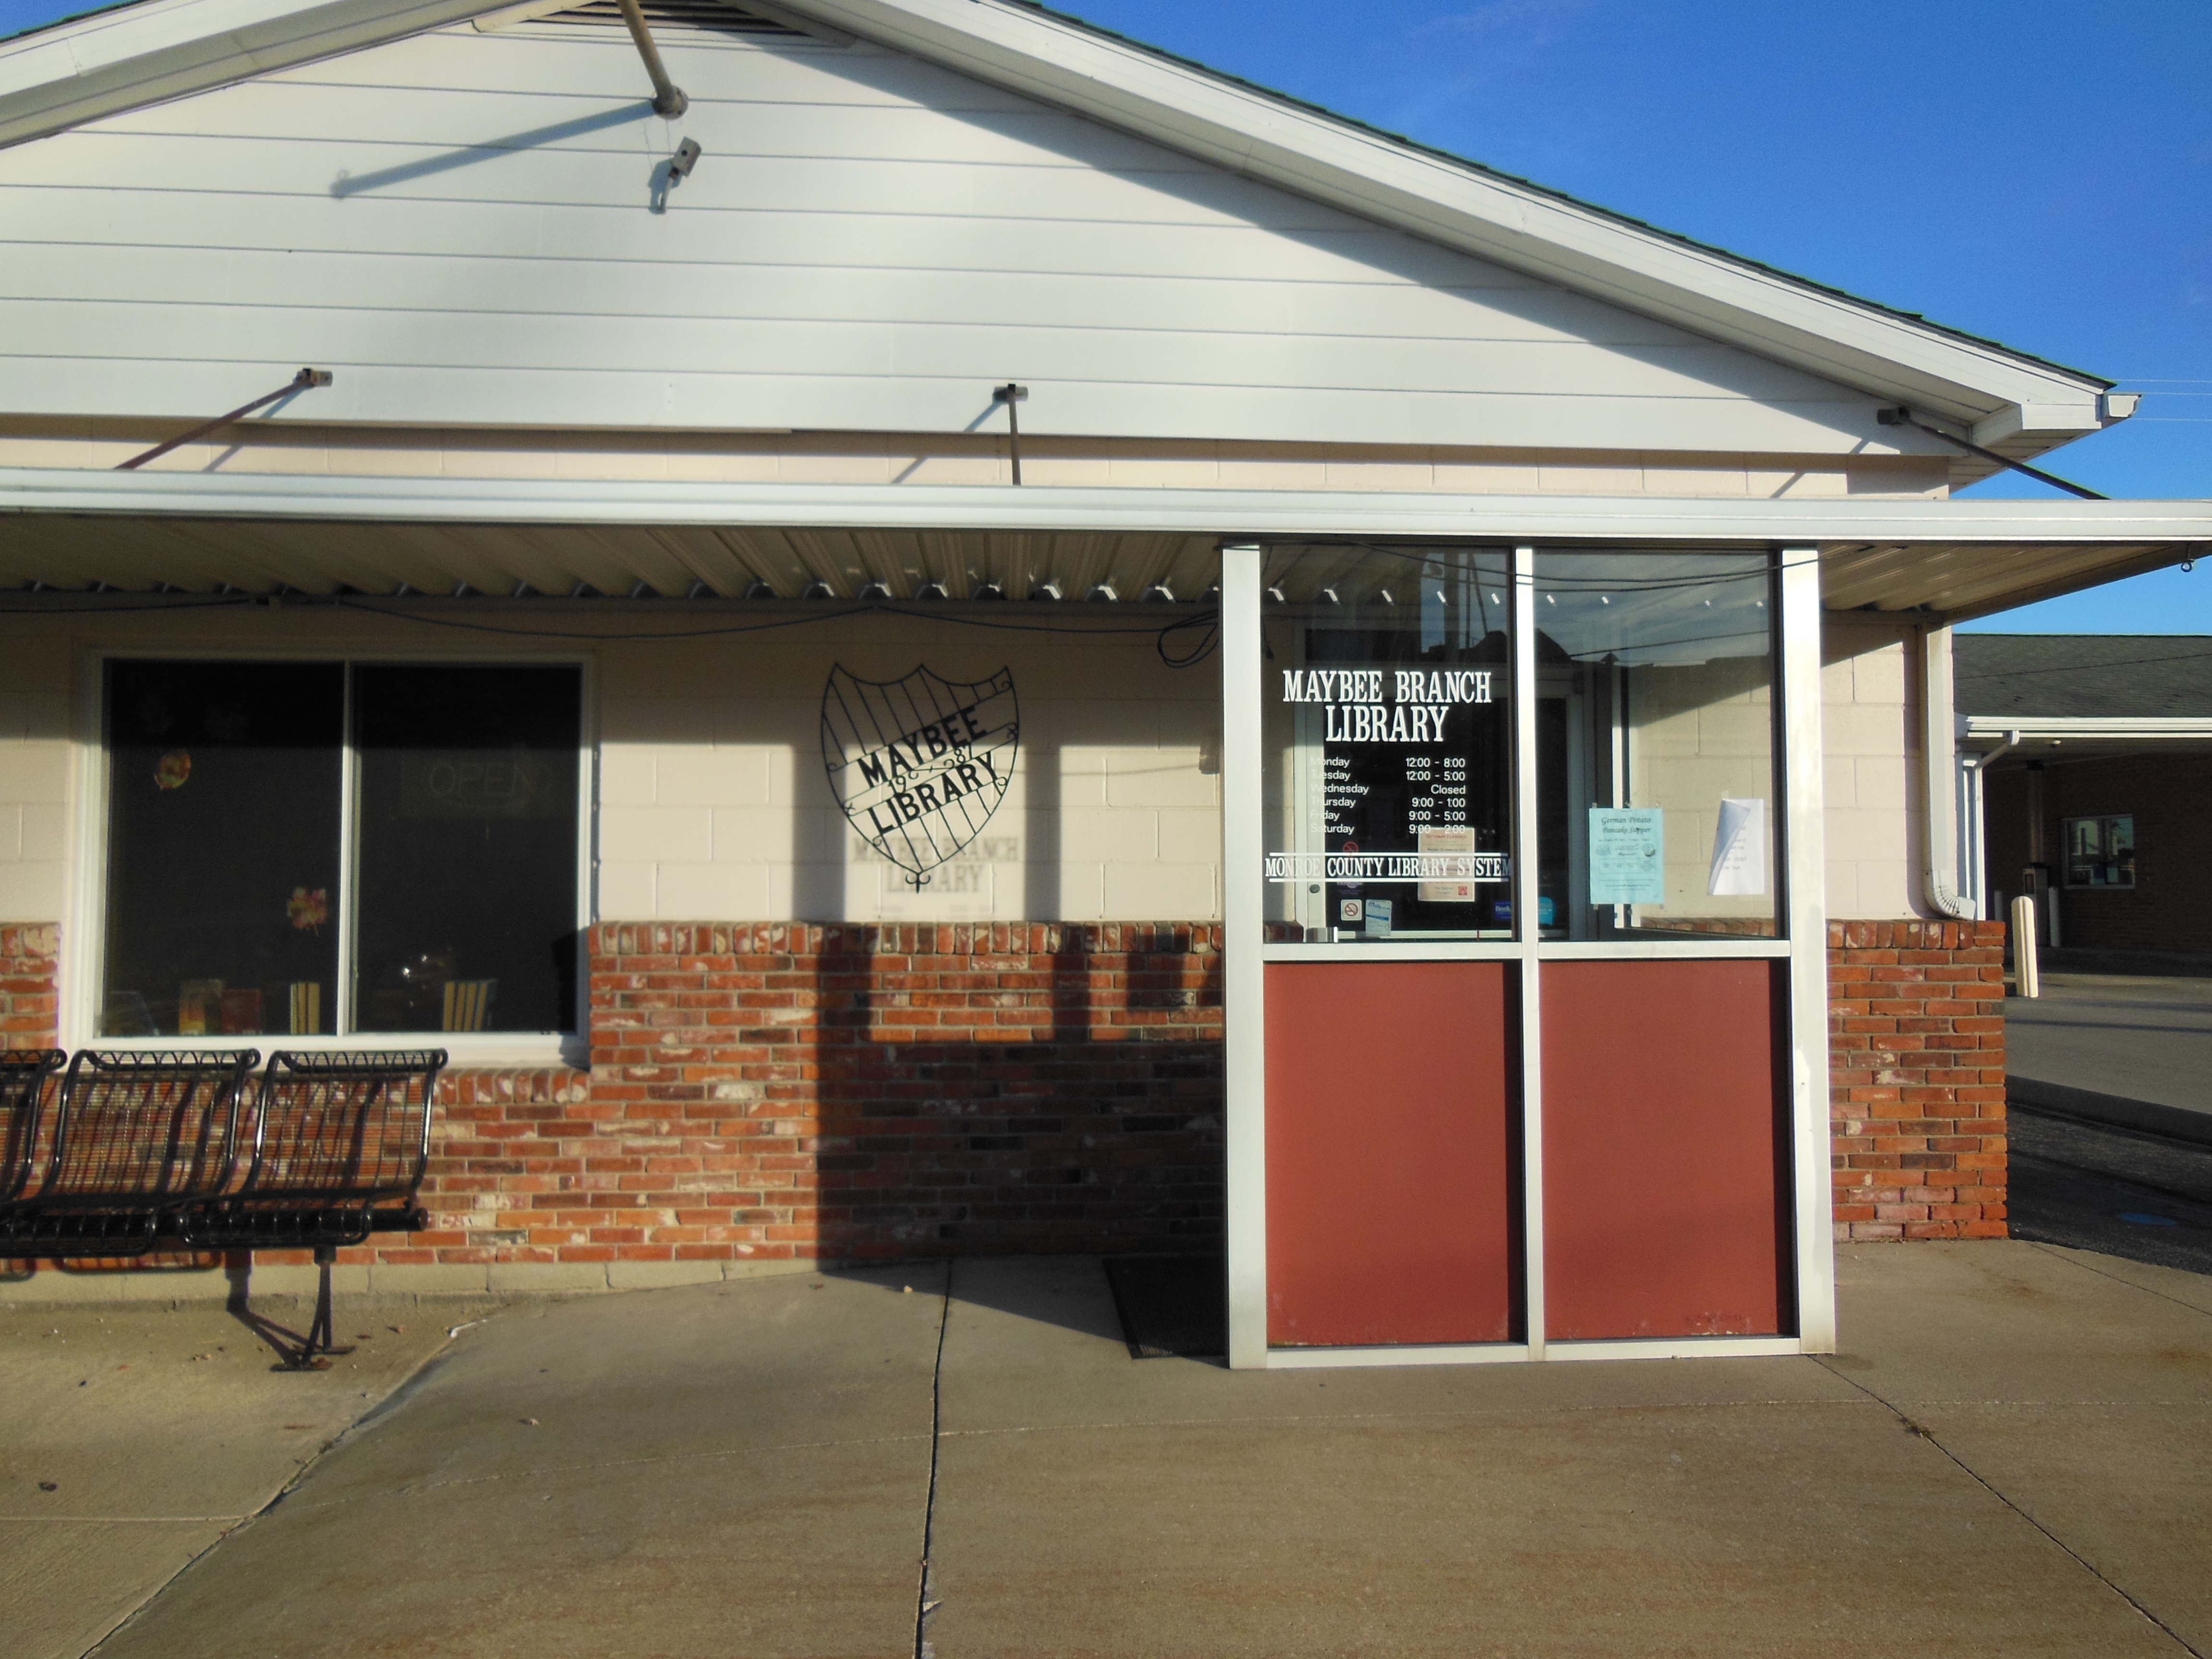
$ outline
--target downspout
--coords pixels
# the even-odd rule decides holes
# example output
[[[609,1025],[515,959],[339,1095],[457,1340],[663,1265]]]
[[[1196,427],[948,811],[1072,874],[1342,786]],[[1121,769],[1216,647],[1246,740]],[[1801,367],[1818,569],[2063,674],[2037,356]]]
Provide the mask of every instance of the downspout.
[[[2021,734],[2016,730],[2008,732],[2004,740],[1993,749],[1973,752],[1966,775],[1970,781],[1966,790],[1972,822],[1959,826],[1962,860],[1966,837],[1971,836],[1973,856],[1971,863],[1976,879],[1975,903],[1984,920],[2003,920],[1991,909],[1992,890],[1986,853],[1986,779],[1990,764],[2019,744]],[[1956,724],[1963,728],[1963,716]]]
[[[1950,629],[1948,624],[1928,624],[1921,628],[1922,659],[1921,690],[1925,807],[1923,887],[1926,903],[1941,917],[1952,920],[1974,920],[1974,910],[1954,890],[1951,877],[1957,865],[1956,768]]]

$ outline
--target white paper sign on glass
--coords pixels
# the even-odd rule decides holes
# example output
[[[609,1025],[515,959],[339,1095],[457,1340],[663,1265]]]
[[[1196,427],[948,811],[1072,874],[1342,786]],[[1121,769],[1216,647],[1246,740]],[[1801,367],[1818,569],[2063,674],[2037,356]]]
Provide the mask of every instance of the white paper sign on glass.
[[[1473,854],[1475,851],[1475,831],[1470,827],[1423,827],[1417,831],[1417,848],[1421,854]],[[1479,898],[1474,880],[1461,881],[1424,881],[1417,886],[1417,896],[1423,903],[1474,903]]]
[[[1589,897],[1593,903],[1664,904],[1665,899],[1663,810],[1657,808],[1612,808],[1594,806],[1589,809]]]
[[[1765,801],[1762,799],[1722,798],[1709,879],[1709,896],[1762,896],[1765,890]]]

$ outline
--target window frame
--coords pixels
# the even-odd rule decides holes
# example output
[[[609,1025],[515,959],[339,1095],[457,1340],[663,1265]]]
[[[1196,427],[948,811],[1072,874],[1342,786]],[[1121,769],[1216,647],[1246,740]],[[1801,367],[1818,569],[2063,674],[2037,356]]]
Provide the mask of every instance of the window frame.
[[[2062,816],[2060,823],[2062,890],[2079,892],[2116,891],[2135,892],[2138,886],[2134,856],[2136,851],[2134,822],[2136,815],[2130,811]],[[2105,883],[2074,880],[2075,861],[2072,855],[2072,826],[2090,822],[2100,825],[2100,836],[2103,840],[2102,826],[2121,822],[2128,823],[2130,834],[2129,878],[2124,882]]]
[[[355,1051],[434,1039],[459,1065],[581,1065],[589,1058],[589,950],[578,950],[574,992],[578,1023],[574,1031],[261,1033],[226,1036],[104,1036],[98,1031],[105,957],[110,766],[106,703],[108,665],[115,661],[338,663],[349,666],[572,667],[579,673],[579,698],[575,922],[580,934],[593,924],[598,901],[599,732],[596,653],[585,650],[514,652],[459,649],[352,649],[325,644],[213,648],[152,641],[94,646],[83,651],[76,732],[76,799],[83,804],[70,841],[73,860],[58,1024],[63,1047],[156,1051],[245,1046],[305,1052]],[[339,981],[333,1022],[342,1025],[353,1009],[355,910],[358,892],[358,752],[355,745],[349,672],[340,767],[340,899],[335,917]]]
[[[1820,941],[1793,941],[1793,930],[1800,927],[1792,842],[1820,819],[1820,797],[1790,770],[1793,711],[1808,703],[1808,692],[1789,688],[1784,570],[1792,553],[1780,544],[1673,547],[1631,538],[1604,544],[1522,544],[1407,536],[1401,540],[1337,538],[1343,544],[1395,552],[1439,548],[1507,562],[1513,591],[1506,670],[1511,717],[1511,757],[1508,779],[1508,842],[1515,873],[1503,888],[1516,918],[1509,931],[1480,937],[1412,932],[1362,939],[1267,939],[1260,951],[1263,962],[1426,960],[1795,958],[1797,944],[1825,949],[1825,927]],[[1558,670],[1538,661],[1536,602],[1543,584],[1535,567],[1547,555],[1583,553],[1673,557],[1712,553],[1765,561],[1764,572],[1747,567],[1741,580],[1764,575],[1762,605],[1767,614],[1769,830],[1772,842],[1769,884],[1772,908],[1767,932],[1633,927],[1578,940],[1567,927],[1522,927],[1522,916],[1540,916],[1540,823],[1537,724],[1546,683]],[[1571,880],[1586,869],[1586,842],[1577,854],[1578,811],[1568,813]],[[1224,852],[1224,887],[1236,879]],[[1262,903],[1270,923],[1290,920]],[[1268,656],[1264,667],[1272,673],[1286,665]],[[1261,627],[1271,614],[1263,587]],[[1525,860],[1530,877],[1525,891],[1519,873]],[[1284,544],[1267,539],[1254,544],[1268,550]],[[1267,771],[1261,765],[1262,813]],[[1304,765],[1304,744],[1292,745]],[[1268,823],[1263,840],[1278,834]]]

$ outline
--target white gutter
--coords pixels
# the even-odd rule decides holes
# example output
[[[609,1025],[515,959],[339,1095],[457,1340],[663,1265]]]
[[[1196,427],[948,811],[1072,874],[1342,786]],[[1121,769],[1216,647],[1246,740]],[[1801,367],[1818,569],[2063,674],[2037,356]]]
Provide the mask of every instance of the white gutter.
[[[1962,757],[1962,781],[1968,804],[1969,822],[1960,826],[1962,855],[1968,844],[1972,849],[1971,875],[1972,896],[1977,912],[1984,920],[1993,919],[1990,914],[1991,893],[1986,856],[1986,811],[1984,780],[1989,765],[2017,744],[2020,736],[2015,731],[1994,749]],[[1960,721],[1960,732],[1964,736],[1964,722]]]
[[[2018,746],[2022,739],[2023,732],[2015,726],[2001,733],[2002,739],[1993,748],[1984,750],[1975,751],[1973,757],[1975,764],[1984,770],[2004,753]],[[1960,736],[1989,735],[1967,730],[1971,721],[1961,720]]]
[[[1954,737],[1951,630],[1948,625],[1931,625],[1922,628],[1922,702],[1924,779],[1923,895],[1929,907],[1941,917],[1954,920],[1974,920],[1979,907],[1965,900],[1951,886],[1958,865],[1958,829],[1956,810],[1957,768]]]
[[[0,513],[395,521],[1112,531],[1199,535],[1504,538],[1637,545],[1701,538],[1757,543],[2136,545],[2212,541],[2212,501],[1869,499],[1730,500],[1327,491],[721,483],[394,477],[0,468]]]
[[[1982,757],[1984,766],[2007,750],[2025,742],[2042,740],[2087,740],[2194,741],[2212,740],[2212,717],[2007,717],[1969,715],[1960,720],[1960,736],[1970,738],[2000,738],[2002,741]]]

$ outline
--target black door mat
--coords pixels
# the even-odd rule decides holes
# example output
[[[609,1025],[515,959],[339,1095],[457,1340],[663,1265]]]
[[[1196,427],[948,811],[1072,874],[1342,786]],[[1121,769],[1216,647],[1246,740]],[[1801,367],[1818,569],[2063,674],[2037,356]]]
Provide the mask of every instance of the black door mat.
[[[1131,1357],[1224,1358],[1228,1350],[1225,1261],[1218,1255],[1108,1257],[1103,1263]]]

